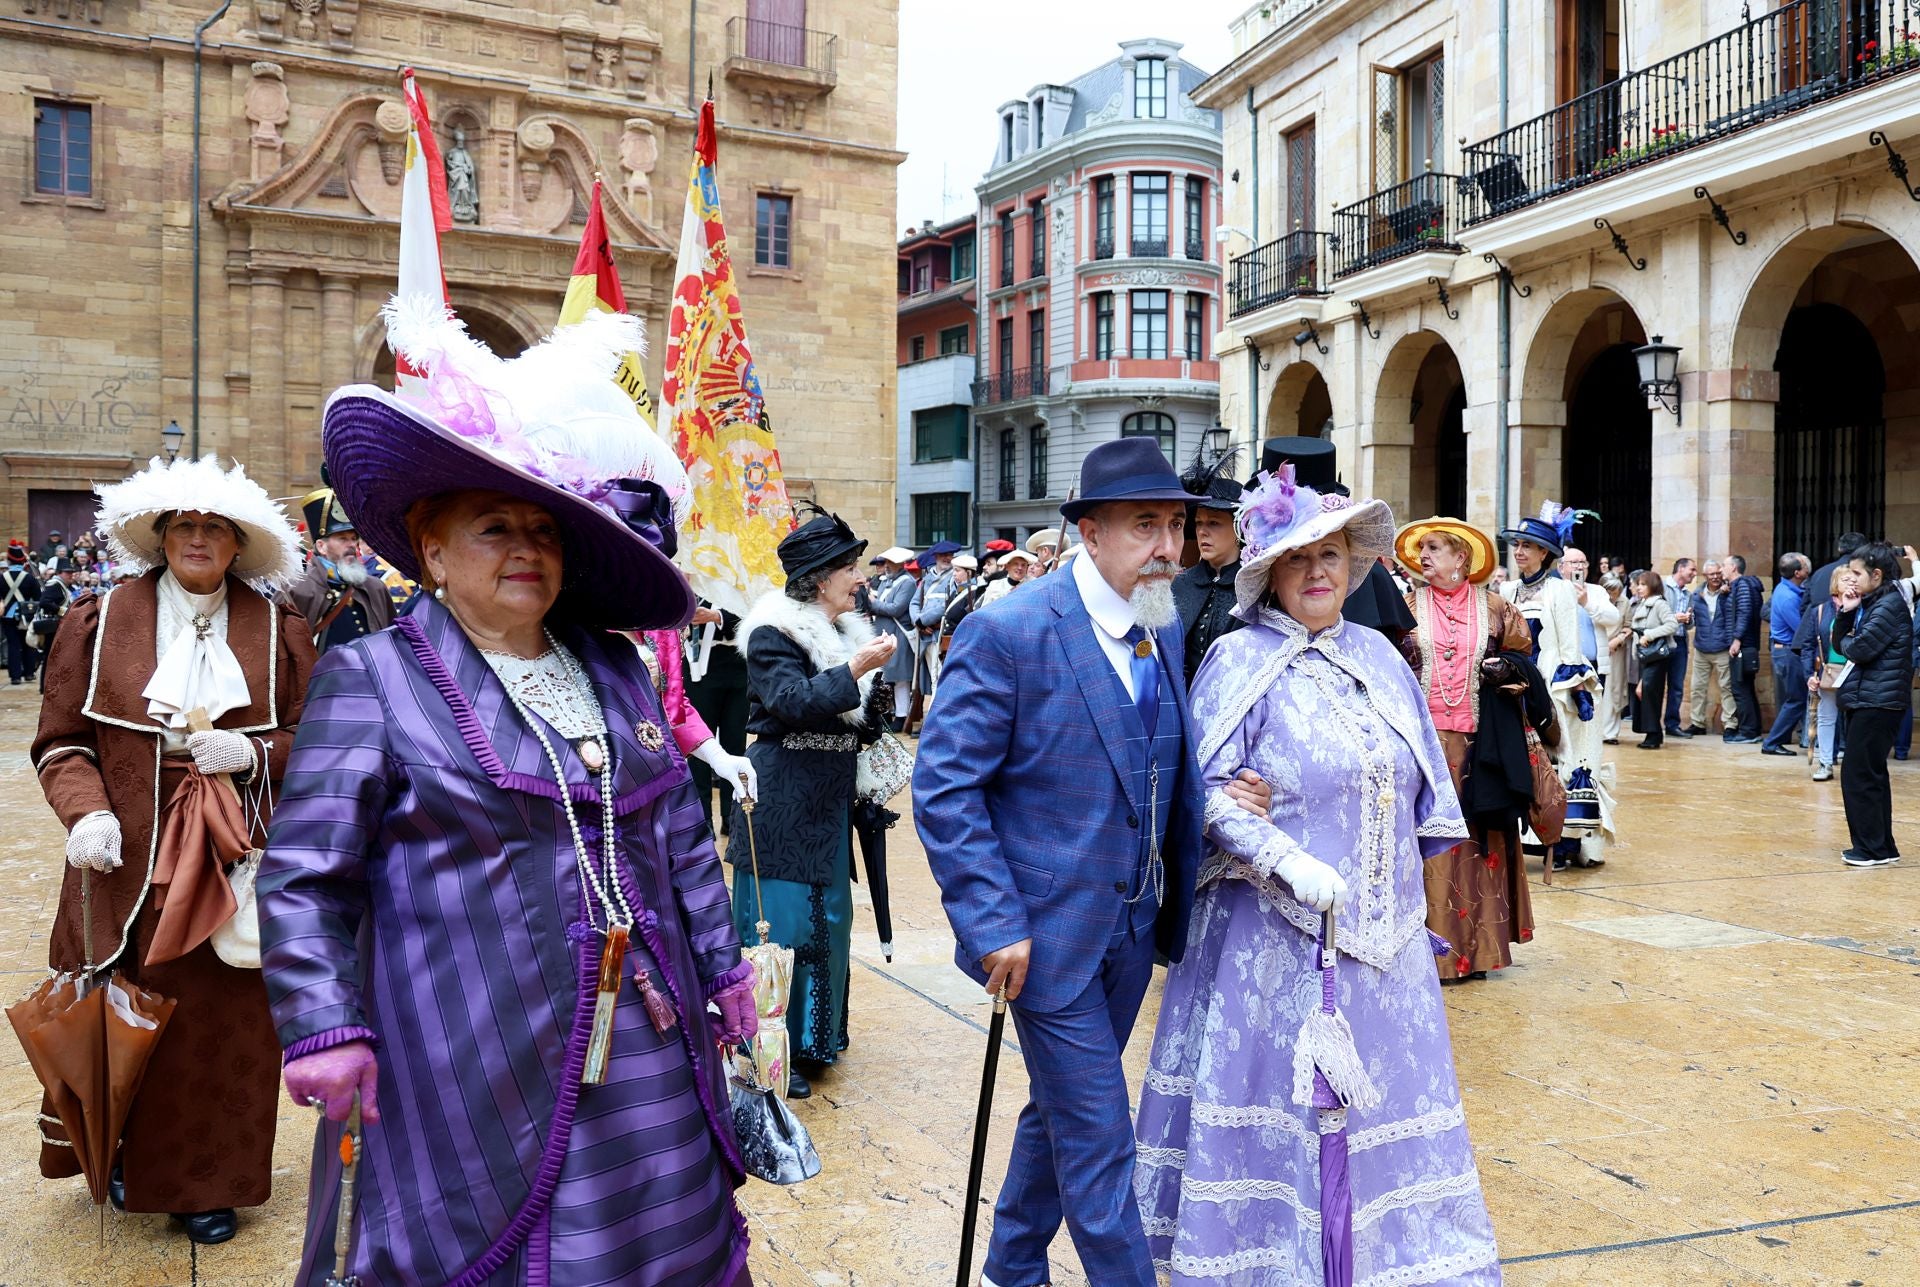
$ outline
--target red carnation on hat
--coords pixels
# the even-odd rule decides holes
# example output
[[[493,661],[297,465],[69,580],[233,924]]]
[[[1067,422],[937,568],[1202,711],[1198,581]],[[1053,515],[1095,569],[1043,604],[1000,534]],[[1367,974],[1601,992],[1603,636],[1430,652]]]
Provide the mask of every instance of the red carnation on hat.
[[[11,538],[8,543],[7,554],[7,561],[14,563],[26,562],[27,553],[24,545],[18,538]]]

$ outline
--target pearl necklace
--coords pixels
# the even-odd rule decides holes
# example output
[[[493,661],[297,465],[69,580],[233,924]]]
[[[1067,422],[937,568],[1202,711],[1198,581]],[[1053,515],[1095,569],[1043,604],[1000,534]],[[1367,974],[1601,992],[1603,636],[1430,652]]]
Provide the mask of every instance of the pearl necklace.
[[[582,762],[598,773],[602,808],[601,872],[596,872],[574,809],[561,760],[539,717],[529,710],[511,684],[502,684],[509,700],[544,750],[560,793],[562,809],[571,833],[578,871],[593,896],[587,899],[587,921],[593,932],[606,934],[616,928],[625,933],[636,920],[617,877],[617,851],[611,757],[601,752],[597,737],[587,739],[597,754],[590,758],[582,753]],[[570,652],[561,647],[549,630],[545,634],[549,645],[559,659],[575,692],[597,708],[590,681]],[[608,925],[603,929],[594,918],[595,900],[607,915]]]

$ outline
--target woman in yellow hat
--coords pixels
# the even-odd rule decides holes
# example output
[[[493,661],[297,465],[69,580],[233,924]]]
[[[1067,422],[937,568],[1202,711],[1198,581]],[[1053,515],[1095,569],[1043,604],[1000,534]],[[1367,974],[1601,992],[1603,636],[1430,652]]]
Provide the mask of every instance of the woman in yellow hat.
[[[1437,962],[1443,982],[1479,977],[1511,963],[1510,944],[1531,939],[1533,922],[1525,870],[1520,860],[1519,833],[1528,802],[1509,786],[1529,785],[1524,731],[1517,719],[1524,706],[1533,708],[1541,723],[1551,723],[1552,707],[1544,685],[1524,658],[1531,638],[1523,616],[1485,584],[1499,562],[1494,542],[1487,533],[1461,520],[1438,516],[1406,524],[1397,531],[1394,546],[1398,562],[1421,582],[1407,597],[1417,625],[1407,641],[1408,658],[1416,671],[1469,825],[1470,839],[1424,864],[1429,928],[1447,939],[1453,950]]]

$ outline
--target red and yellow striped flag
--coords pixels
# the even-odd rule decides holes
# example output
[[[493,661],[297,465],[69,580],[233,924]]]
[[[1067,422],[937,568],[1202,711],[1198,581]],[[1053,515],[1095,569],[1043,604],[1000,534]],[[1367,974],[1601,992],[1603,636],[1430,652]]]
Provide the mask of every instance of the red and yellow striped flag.
[[[577,323],[593,311],[624,313],[627,305],[612,256],[602,209],[601,180],[595,177],[588,218],[558,320],[560,327]],[[616,374],[616,381],[631,398],[651,428],[654,421],[654,407],[647,390],[640,352],[627,354]]]

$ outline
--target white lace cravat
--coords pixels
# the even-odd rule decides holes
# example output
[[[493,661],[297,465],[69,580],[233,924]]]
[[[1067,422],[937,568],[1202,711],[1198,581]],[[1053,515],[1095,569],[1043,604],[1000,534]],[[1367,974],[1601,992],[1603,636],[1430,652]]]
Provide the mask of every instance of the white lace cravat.
[[[158,581],[155,672],[141,694],[149,700],[149,715],[167,728],[162,738],[168,751],[185,747],[187,712],[203,708],[209,720],[250,704],[251,698],[244,671],[226,641],[228,618],[227,587],[224,581],[212,595],[192,594],[167,571]]]
[[[604,714],[590,687],[580,682],[584,677],[575,661],[557,645],[534,659],[524,659],[512,654],[482,649],[482,655],[506,688],[525,707],[538,715],[563,738],[570,742],[606,734]]]

